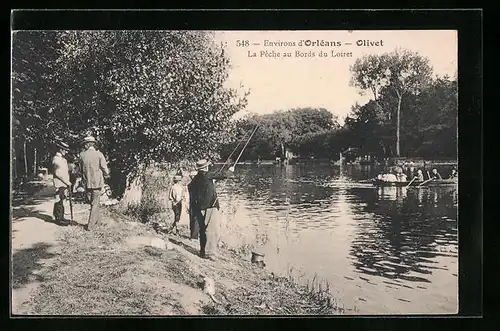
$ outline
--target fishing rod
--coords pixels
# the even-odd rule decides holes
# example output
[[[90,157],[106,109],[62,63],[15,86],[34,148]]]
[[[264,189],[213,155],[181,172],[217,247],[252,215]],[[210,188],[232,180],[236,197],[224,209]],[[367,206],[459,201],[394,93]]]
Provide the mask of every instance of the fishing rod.
[[[233,155],[239,147],[243,141],[247,138],[250,132],[249,130],[242,138],[237,145],[233,150],[226,160],[225,162],[220,169],[219,169],[217,173],[220,173],[229,162],[229,161]],[[251,136],[248,138],[251,139]]]
[[[245,145],[241,151],[233,166],[237,166],[235,165],[237,164],[245,149],[253,136],[257,130],[258,126],[257,124],[251,135],[247,141]]]
[[[242,150],[239,155],[235,163],[234,164],[235,167],[248,144],[255,133],[257,131],[258,125],[256,125],[256,126],[252,133],[248,139],[245,145],[242,149]],[[217,202],[219,197],[217,196],[214,202],[213,203],[211,208],[213,208]],[[219,171],[220,173],[220,170]],[[208,227],[208,224],[207,225]]]

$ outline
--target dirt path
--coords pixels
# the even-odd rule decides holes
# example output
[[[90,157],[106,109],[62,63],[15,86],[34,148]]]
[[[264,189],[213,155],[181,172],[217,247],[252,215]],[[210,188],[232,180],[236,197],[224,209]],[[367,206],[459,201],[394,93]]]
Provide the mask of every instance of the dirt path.
[[[52,218],[53,198],[54,189],[50,181],[35,183],[29,183],[24,189],[13,193],[11,226],[12,272],[12,314],[16,315],[26,313],[26,307],[33,292],[43,281],[43,270],[53,263],[54,258],[60,254],[60,247],[58,243],[58,236],[63,227],[55,223]],[[84,209],[84,205],[75,205],[75,211],[80,217]]]

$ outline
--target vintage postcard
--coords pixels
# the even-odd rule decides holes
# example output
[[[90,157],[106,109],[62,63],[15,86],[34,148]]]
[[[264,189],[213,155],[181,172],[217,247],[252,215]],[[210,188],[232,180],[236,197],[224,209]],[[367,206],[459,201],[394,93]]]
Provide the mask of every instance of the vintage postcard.
[[[458,61],[457,30],[252,31],[12,31],[12,178],[12,315],[371,315],[456,314],[458,310]]]

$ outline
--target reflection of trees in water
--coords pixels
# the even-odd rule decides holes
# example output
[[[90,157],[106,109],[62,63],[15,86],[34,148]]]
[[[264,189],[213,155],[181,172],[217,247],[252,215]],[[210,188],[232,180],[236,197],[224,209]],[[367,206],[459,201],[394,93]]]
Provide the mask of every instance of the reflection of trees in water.
[[[357,195],[364,204],[353,204],[353,211],[358,214],[373,214],[373,217],[363,219],[357,228],[356,237],[352,244],[351,253],[355,260],[354,264],[355,268],[364,273],[414,281],[426,281],[425,277],[411,277],[407,275],[410,271],[424,275],[432,273],[433,266],[429,266],[430,260],[441,254],[438,250],[439,244],[456,245],[456,227],[457,211],[453,204],[453,191],[448,190],[432,189],[398,188],[394,187],[371,190],[365,189],[350,189],[351,194]]]

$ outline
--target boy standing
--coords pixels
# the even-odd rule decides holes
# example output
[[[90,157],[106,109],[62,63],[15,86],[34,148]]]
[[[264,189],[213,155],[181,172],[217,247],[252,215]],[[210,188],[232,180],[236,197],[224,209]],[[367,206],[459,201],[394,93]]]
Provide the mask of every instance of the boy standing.
[[[179,232],[177,225],[180,220],[182,209],[182,202],[184,199],[184,195],[185,191],[180,181],[183,178],[179,175],[174,176],[174,177],[174,184],[170,190],[169,196],[169,200],[171,203],[171,207],[174,213],[174,221],[171,228],[169,232],[171,232],[174,228],[177,235]]]

